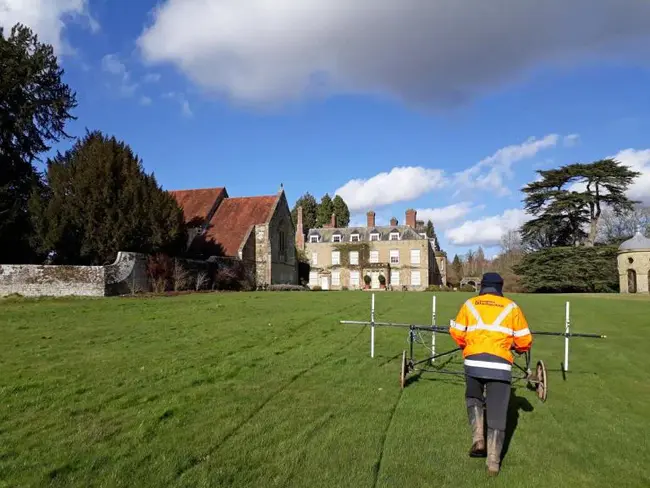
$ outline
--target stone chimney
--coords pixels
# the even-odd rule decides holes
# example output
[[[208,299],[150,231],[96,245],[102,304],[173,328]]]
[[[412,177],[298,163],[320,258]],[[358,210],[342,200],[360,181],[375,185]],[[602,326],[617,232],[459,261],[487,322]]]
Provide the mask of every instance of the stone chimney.
[[[371,210],[367,214],[367,227],[370,228],[375,227],[375,212]]]
[[[413,209],[408,209],[406,212],[406,225],[411,227],[415,230],[417,226],[416,219],[417,215],[415,210]]]
[[[305,238],[303,226],[303,213],[302,206],[297,207],[297,218],[295,240],[296,248],[303,250],[305,246]]]
[[[393,217],[390,222],[390,225],[394,227],[398,225],[398,221],[397,218]]]
[[[333,212],[331,216],[331,220],[330,224],[332,228],[335,228],[336,226],[336,214],[334,213]]]

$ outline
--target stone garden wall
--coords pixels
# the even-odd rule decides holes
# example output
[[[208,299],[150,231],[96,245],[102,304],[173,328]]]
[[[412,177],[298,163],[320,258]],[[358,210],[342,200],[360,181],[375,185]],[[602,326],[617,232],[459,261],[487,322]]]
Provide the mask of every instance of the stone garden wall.
[[[150,291],[150,286],[147,271],[147,255],[129,252],[119,252],[114,263],[104,266],[31,265],[0,265],[0,297],[15,294],[32,297],[43,296],[59,297],[64,296],[93,296],[97,297],[129,294]]]

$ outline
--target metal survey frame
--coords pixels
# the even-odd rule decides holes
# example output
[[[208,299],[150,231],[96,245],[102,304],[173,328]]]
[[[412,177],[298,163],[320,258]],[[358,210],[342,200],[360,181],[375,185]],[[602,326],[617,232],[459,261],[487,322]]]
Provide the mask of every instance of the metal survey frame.
[[[426,363],[434,364],[435,359],[452,354],[461,350],[460,346],[451,350],[436,354],[435,349],[435,336],[437,332],[449,334],[449,326],[436,326],[436,295],[433,296],[432,305],[432,326],[417,324],[386,322],[375,322],[375,298],[373,292],[371,304],[371,322],[361,321],[341,320],[340,324],[371,325],[371,357],[374,357],[375,327],[393,327],[409,329],[409,358],[406,357],[406,350],[403,351],[402,356],[400,375],[400,386],[404,388],[407,374],[413,371],[430,372],[463,376],[465,375],[464,371],[456,371],[441,369],[416,368],[416,366]],[[540,359],[536,365],[535,372],[531,372],[531,356],[530,352],[524,352],[525,366],[521,366],[516,360],[512,364],[522,372],[523,376],[513,376],[513,380],[526,380],[529,387],[535,389],[538,397],[542,402],[546,401],[548,390],[548,379],[544,362]],[[563,371],[568,373],[569,349],[569,337],[606,338],[605,335],[586,333],[570,333],[570,302],[566,301],[565,332],[530,331],[532,335],[565,336],[565,349]],[[424,359],[416,361],[414,357],[414,345],[417,341],[416,331],[427,331],[432,333],[431,355]]]

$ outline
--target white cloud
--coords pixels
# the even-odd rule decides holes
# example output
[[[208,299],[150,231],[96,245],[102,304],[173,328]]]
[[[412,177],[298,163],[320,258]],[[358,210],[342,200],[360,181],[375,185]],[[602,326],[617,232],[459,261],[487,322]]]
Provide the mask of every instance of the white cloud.
[[[444,172],[441,170],[410,166],[408,167],[395,167],[389,172],[382,172],[368,179],[352,179],[335,191],[334,195],[340,195],[346,202],[351,212],[363,210],[369,210],[379,206],[387,205],[398,202],[412,200],[436,188],[442,188],[445,184]]]
[[[498,245],[501,239],[508,231],[517,229],[532,217],[522,209],[507,209],[500,215],[491,216],[475,220],[467,221],[461,225],[445,232],[445,236],[451,244],[459,246],[470,246],[481,245],[487,247]]]
[[[144,81],[146,83],[155,83],[161,80],[161,75],[157,73],[150,73],[146,75],[145,74]]]
[[[511,193],[504,181],[513,177],[512,166],[516,162],[536,156],[540,151],[556,146],[559,139],[558,134],[549,134],[540,139],[530,137],[522,143],[503,147],[490,156],[486,157],[473,166],[454,175],[456,188],[455,196],[465,190],[488,190],[502,197]]]
[[[182,114],[187,117],[191,117],[194,116],[189,103],[187,100],[183,100],[181,104],[182,108]]]
[[[563,142],[565,146],[570,147],[574,146],[578,144],[580,140],[580,138],[579,134],[569,134],[563,138]]]
[[[628,188],[627,196],[632,199],[640,201],[646,205],[650,205],[650,149],[638,150],[630,148],[619,151],[616,155],[610,157],[633,170],[641,173],[641,175],[635,179],[634,183]]]
[[[100,25],[88,12],[88,0],[0,0],[0,26],[5,29],[5,36],[16,23],[21,23],[32,29],[39,37],[41,41],[52,44],[56,54],[73,54],[74,50],[63,37],[63,31],[68,20],[82,22],[93,32],[99,31]]]
[[[472,194],[479,190],[487,190],[500,196],[510,194],[505,181],[513,177],[512,166],[516,162],[535,156],[542,150],[556,146],[561,137],[556,134],[550,134],[539,139],[531,137],[521,143],[504,147],[465,170],[448,177],[443,170],[413,166],[395,167],[389,172],[383,172],[367,179],[353,179],[334,191],[345,200],[352,212],[379,207],[395,203],[413,200],[432,190],[447,187],[455,188],[454,197],[463,192]],[[464,207],[458,206],[453,208],[457,211]]]
[[[418,220],[422,220],[426,221],[431,220],[436,229],[440,230],[461,219],[467,215],[473,210],[480,207],[479,206],[475,207],[469,202],[460,202],[462,203],[452,204],[444,207],[434,208],[426,208],[416,209]]]
[[[140,104],[146,106],[148,106],[152,104],[152,100],[150,97],[146,96],[142,96],[140,99]]]
[[[166,93],[162,95],[163,98],[170,99],[176,101],[180,106],[182,115],[189,118],[193,116],[193,112],[192,112],[190,104],[184,94],[172,91]]]
[[[113,77],[117,84],[117,91],[122,96],[128,97],[134,95],[139,85],[138,83],[133,81],[131,75],[126,66],[119,58],[118,54],[108,54],[103,57],[101,62],[102,70]]]
[[[299,98],[308,93],[386,93],[415,104],[428,103],[444,107],[468,100],[495,87],[520,79],[541,65],[569,66],[619,53],[630,60],[635,53],[626,47],[637,45],[636,54],[648,56],[638,48],[649,34],[650,3],[639,0],[547,0],[540,2],[513,0],[455,0],[301,0],[163,0],[152,13],[153,23],[144,30],[137,42],[146,62],[173,64],[199,85],[212,92],[224,94],[236,100],[262,103],[286,101]]]

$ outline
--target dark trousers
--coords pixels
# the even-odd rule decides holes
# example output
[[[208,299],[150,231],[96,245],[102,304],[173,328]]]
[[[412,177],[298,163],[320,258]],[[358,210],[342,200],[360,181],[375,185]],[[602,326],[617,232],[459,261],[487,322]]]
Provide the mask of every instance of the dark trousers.
[[[466,403],[468,407],[475,405],[481,406],[485,405],[487,410],[486,415],[488,428],[505,431],[511,386],[509,382],[471,377],[466,375]]]

